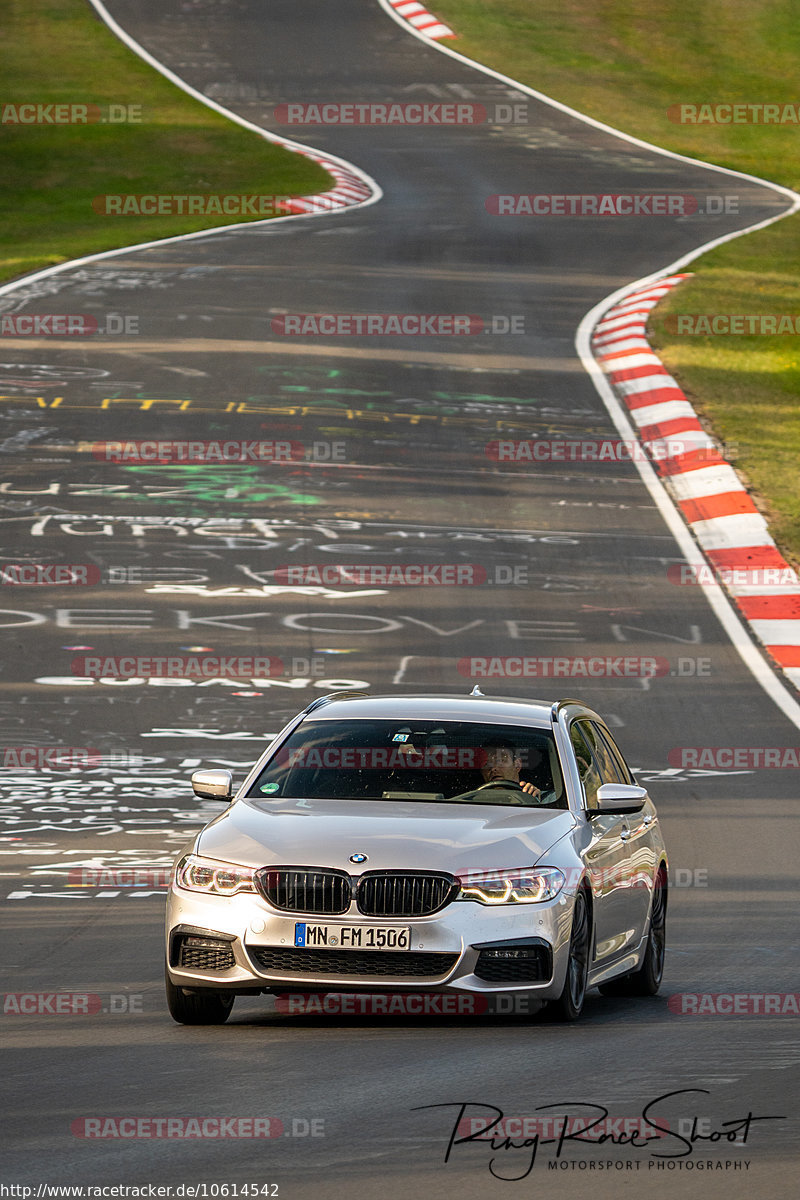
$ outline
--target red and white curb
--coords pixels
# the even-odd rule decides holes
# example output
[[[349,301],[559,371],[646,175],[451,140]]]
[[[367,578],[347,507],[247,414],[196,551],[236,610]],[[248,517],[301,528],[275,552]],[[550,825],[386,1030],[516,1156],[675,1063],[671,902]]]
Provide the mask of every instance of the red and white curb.
[[[714,441],[703,429],[691,403],[650,346],[645,333],[649,313],[670,290],[689,276],[675,273],[627,295],[604,315],[592,331],[592,352],[630,416],[664,484],[683,515],[713,571],[730,580],[733,573],[780,582],[747,583],[725,582],[725,587],[753,634],[795,687],[800,688],[800,580],[776,547],[766,523],[733,469],[725,460]]]
[[[333,155],[318,153],[301,143],[285,138],[245,119],[197,90],[153,56],[119,25],[105,7],[102,0],[89,0],[100,18],[118,38],[136,54],[175,85],[201,103],[268,141],[295,152],[320,165],[333,176],[335,183],[328,191],[310,196],[281,196],[278,207],[287,215],[270,220],[289,219],[299,215],[320,214],[372,203],[382,198],[383,193],[377,182],[352,164]],[[77,264],[176,240],[184,240],[242,228],[264,226],[267,222],[252,221],[217,227],[148,243],[142,243],[59,265],[65,269]],[[27,279],[39,278],[38,274]]]
[[[448,26],[441,22],[420,3],[415,0],[388,0],[393,9],[418,31],[431,39],[453,38],[457,36]]]
[[[337,186],[327,192],[305,197],[293,196],[281,201],[281,208],[294,214],[330,211],[345,207],[361,204],[373,196],[375,190],[365,181],[364,177],[349,169],[340,162],[305,150],[298,150],[301,154],[320,165],[334,177]]]

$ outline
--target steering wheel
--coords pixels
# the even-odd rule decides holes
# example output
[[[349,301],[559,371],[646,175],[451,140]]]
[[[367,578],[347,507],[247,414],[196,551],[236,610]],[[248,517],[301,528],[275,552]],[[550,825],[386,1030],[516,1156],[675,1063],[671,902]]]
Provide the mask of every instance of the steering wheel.
[[[492,780],[477,788],[473,794],[477,794],[485,790],[496,789],[515,789],[521,796],[515,796],[508,801],[509,804],[523,806],[527,806],[528,802],[527,799],[528,793],[526,793],[519,782],[511,780]]]

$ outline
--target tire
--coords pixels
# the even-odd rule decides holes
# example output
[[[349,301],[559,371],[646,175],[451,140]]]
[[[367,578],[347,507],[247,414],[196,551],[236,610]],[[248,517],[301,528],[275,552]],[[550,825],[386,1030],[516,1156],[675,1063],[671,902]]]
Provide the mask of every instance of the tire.
[[[646,946],[641,965],[636,971],[600,986],[599,990],[604,996],[652,996],[658,993],[662,980],[665,955],[665,939],[668,890],[666,875],[662,869],[657,876],[654,890]]]
[[[176,1022],[187,1025],[212,1025],[224,1023],[230,1014],[235,997],[234,993],[227,993],[207,988],[203,988],[188,994],[181,988],[174,985],[170,979],[168,972],[164,972],[167,1004],[170,1014]]]
[[[576,1021],[580,1016],[584,1003],[589,965],[589,955],[591,940],[591,925],[589,907],[585,892],[582,888],[576,895],[573,910],[573,918],[565,982],[560,996],[548,1004],[547,1009],[548,1016],[557,1021],[568,1022]]]

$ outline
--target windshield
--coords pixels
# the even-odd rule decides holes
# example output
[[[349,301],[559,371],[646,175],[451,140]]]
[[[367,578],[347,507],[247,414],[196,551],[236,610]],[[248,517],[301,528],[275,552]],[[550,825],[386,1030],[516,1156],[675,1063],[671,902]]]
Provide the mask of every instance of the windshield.
[[[567,808],[567,803],[554,740],[550,731],[459,721],[320,720],[303,722],[277,751],[247,794],[257,798],[307,798],[361,800],[411,800],[435,803],[460,803]]]

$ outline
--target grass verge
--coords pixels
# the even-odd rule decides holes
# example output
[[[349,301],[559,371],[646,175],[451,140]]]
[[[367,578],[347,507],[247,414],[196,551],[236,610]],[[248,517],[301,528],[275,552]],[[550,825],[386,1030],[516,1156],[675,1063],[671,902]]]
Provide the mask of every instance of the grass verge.
[[[192,99],[133,54],[102,23],[85,0],[7,0],[0,24],[4,63],[3,99],[0,103],[0,144],[4,170],[0,173],[0,278],[8,279],[85,254],[249,219],[232,215],[195,216],[99,215],[91,205],[95,197],[108,194],[155,195],[303,195],[328,190],[332,181],[327,172],[303,156],[271,144]],[[107,119],[78,124],[14,123],[16,104],[54,105],[95,105]],[[132,116],[141,120],[116,121],[133,106]]]
[[[633,6],[622,0],[451,0],[431,0],[432,11],[460,35],[453,48],[597,119],[673,151],[800,188],[800,123],[787,121],[789,104],[800,114],[795,86],[800,64],[800,32],[793,0],[709,0],[700,6],[687,6],[683,0],[663,0],[656,6]],[[707,254],[690,265],[695,276],[671,293],[650,319],[654,345],[699,412],[730,449],[729,456],[770,524],[773,536],[792,563],[800,564],[800,412],[800,335],[679,336],[664,326],[666,314],[800,314],[797,264],[800,259],[800,217],[794,216]],[[781,121],[767,124],[680,122],[677,106],[690,104],[698,117],[708,115],[699,105],[729,103],[778,105]]]

